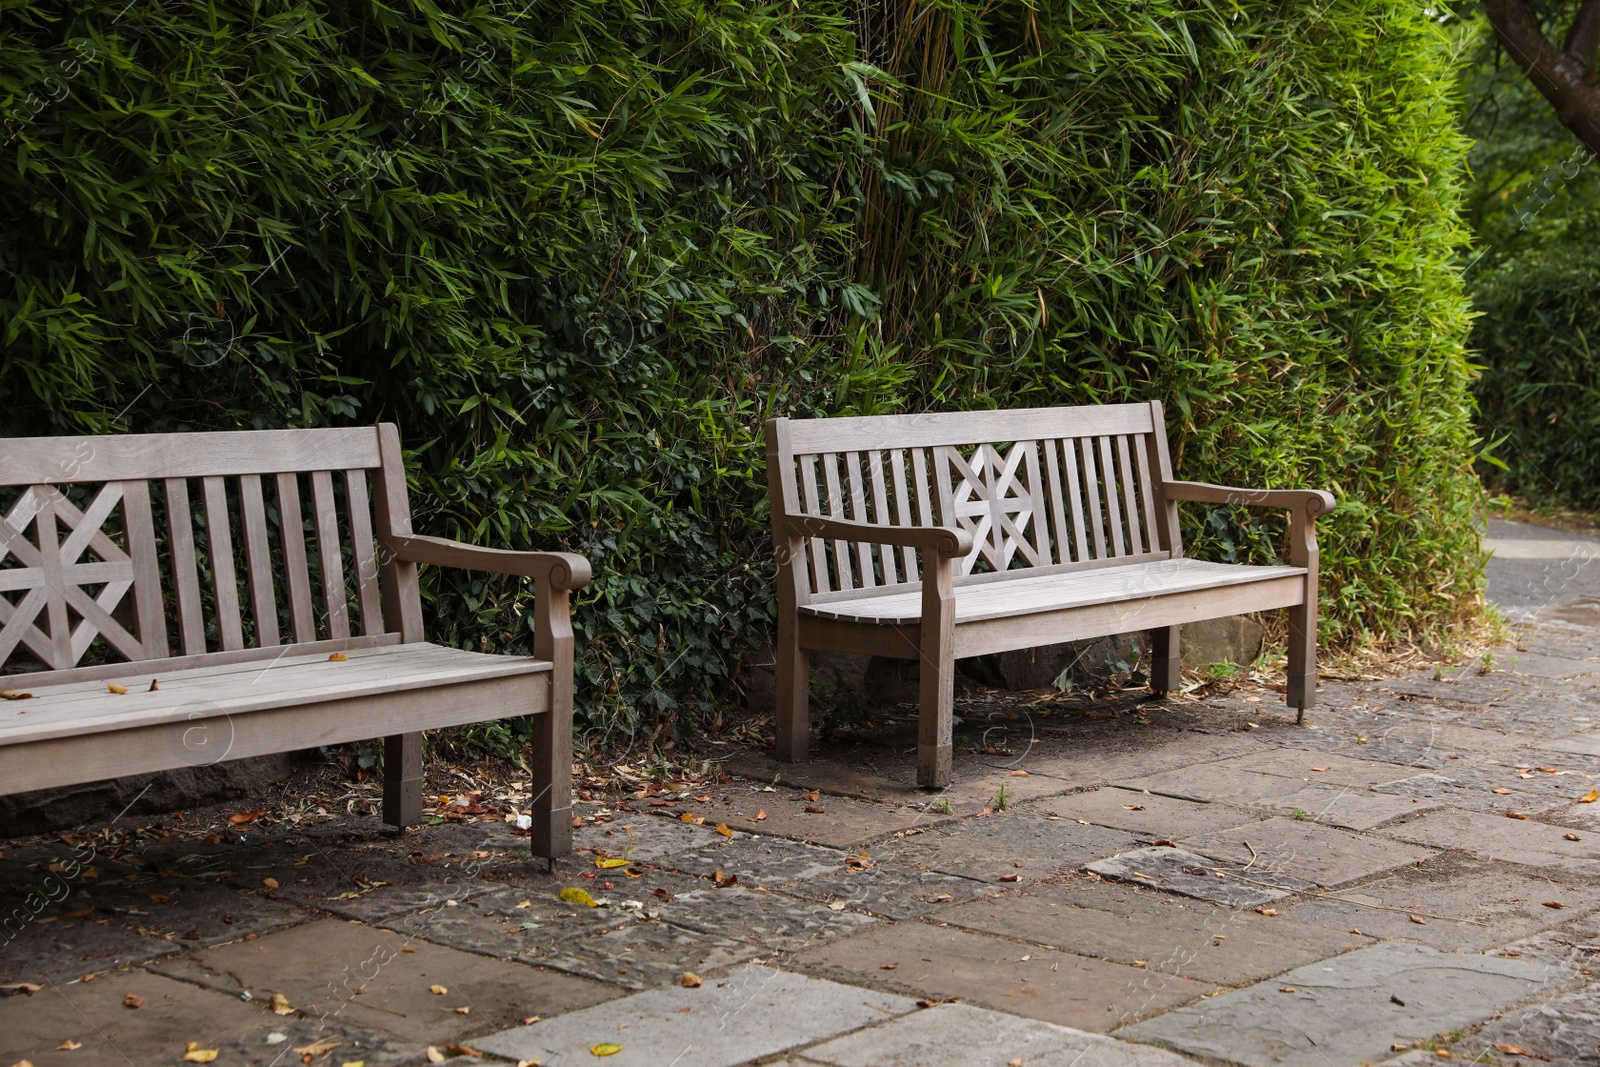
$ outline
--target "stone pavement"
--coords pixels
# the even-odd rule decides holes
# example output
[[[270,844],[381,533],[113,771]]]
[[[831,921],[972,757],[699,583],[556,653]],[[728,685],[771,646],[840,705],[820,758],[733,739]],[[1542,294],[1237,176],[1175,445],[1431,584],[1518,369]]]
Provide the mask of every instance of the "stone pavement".
[[[429,825],[395,838],[367,818],[343,817],[310,828],[108,845],[104,834],[0,843],[0,1067],[204,1063],[269,1065],[566,1064],[833,1067],[1357,1064],[1381,1061],[1600,1064],[1600,802],[1600,566],[1584,562],[1600,545],[1562,531],[1492,523],[1491,595],[1518,615],[1517,644],[1468,663],[1377,680],[1325,679],[1318,706],[1298,729],[1273,690],[1248,685],[1206,699],[965,702],[955,785],[938,797],[916,790],[911,735],[891,725],[862,741],[822,743],[813,762],[787,767],[754,750],[734,753],[712,785],[582,802],[578,852],[551,871],[523,856],[527,838],[499,820]]]

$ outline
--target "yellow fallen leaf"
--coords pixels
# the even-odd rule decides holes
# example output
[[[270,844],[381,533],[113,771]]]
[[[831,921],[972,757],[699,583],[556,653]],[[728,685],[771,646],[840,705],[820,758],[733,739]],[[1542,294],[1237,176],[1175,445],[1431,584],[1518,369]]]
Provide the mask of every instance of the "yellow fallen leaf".
[[[182,1062],[201,1063],[212,1063],[220,1053],[218,1049],[200,1049],[197,1042],[189,1042],[185,1053],[182,1058]]]
[[[1493,794],[1502,795],[1508,795],[1513,792],[1511,789],[1503,787],[1497,787],[1492,790]]]
[[[629,861],[627,859],[618,857],[597,857],[595,861],[595,867],[603,869],[609,869],[627,866]]]
[[[314,1057],[322,1055],[341,1045],[341,1040],[332,1039],[317,1042],[304,1046],[294,1047],[293,1052],[303,1057]]]
[[[444,995],[448,993],[448,988],[439,984],[432,984],[429,988],[431,993],[435,995]]]
[[[559,899],[566,902],[585,905],[596,908],[599,904],[584,890],[580,888],[567,888],[560,891]]]
[[[684,812],[680,817],[680,821],[687,823],[697,824],[703,824],[704,820],[703,817],[698,817],[688,812]]]
[[[532,906],[531,900],[524,900],[515,905],[515,909],[526,909]]]
[[[1593,803],[1600,799],[1600,789],[1592,789],[1578,800],[1579,803]]]
[[[34,1067],[30,1060],[23,1059],[12,1065],[12,1067]]]
[[[1023,778],[1031,776],[1030,773],[1024,770],[1015,770],[1010,773],[1010,776],[1015,777]]]
[[[471,1010],[470,1006],[455,1007],[454,1012],[458,1014],[465,1015],[470,1014]]]
[[[731,838],[734,832],[724,823],[718,823],[715,828],[717,833],[722,836]]]
[[[614,1055],[622,1051],[622,1046],[612,1043],[603,1043],[593,1046],[590,1051],[593,1055],[599,1057],[604,1057]]]
[[[436,1046],[428,1046],[426,1050],[426,1057],[429,1063],[443,1063],[447,1058]]]
[[[271,877],[267,877],[262,880],[262,884],[269,889],[275,889],[279,888],[279,882],[275,879]]]
[[[1427,923],[1425,919],[1417,915],[1408,915],[1410,921],[1419,925],[1426,925]]]
[[[364,1067],[364,1060],[356,1060],[352,1061],[344,1061],[340,1067]]]
[[[516,1061],[516,1067],[541,1067],[542,1060],[538,1059],[527,1059]]]
[[[1507,1043],[1495,1043],[1493,1046],[1496,1050],[1506,1055],[1523,1056],[1530,1055],[1526,1049],[1516,1045]]]
[[[768,816],[764,810],[758,810],[757,814],[750,818],[750,821],[757,822],[765,820]]]
[[[1563,835],[1564,839],[1570,841],[1581,841],[1582,839],[1580,835],[1573,833],[1568,833]]]
[[[344,662],[348,661],[348,657],[345,653],[335,652],[328,657],[328,662]]]
[[[681,985],[685,988],[698,988],[703,985],[703,980],[697,975],[692,972],[684,971],[680,979]]]
[[[71,1039],[66,1039],[63,1043],[57,1046],[57,1050],[74,1051],[83,1047],[81,1042],[78,1042]]]
[[[107,688],[110,693],[118,695],[124,695],[128,693],[128,687],[113,683],[108,683]]]
[[[286,997],[281,993],[273,993],[269,1000],[269,1007],[276,1015],[288,1015],[293,1013],[295,1009],[290,1005]]]
[[[11,700],[19,700],[32,699],[32,694],[26,692],[11,690],[0,690],[0,699]],[[25,1063],[28,1061],[21,1061]]]

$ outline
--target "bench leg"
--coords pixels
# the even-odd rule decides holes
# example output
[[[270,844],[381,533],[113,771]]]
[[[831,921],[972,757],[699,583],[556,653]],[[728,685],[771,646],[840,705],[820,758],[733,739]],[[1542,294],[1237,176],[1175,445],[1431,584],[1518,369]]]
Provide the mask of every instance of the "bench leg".
[[[952,731],[954,664],[953,658],[943,657],[938,660],[923,659],[919,667],[918,780],[918,786],[925,788],[945,788],[950,784],[952,775]]]
[[[422,823],[423,765],[423,735],[419,732],[386,737],[384,747],[383,822],[401,829]]]
[[[533,801],[532,806],[531,847],[533,854],[553,861],[568,854],[572,847],[572,819],[571,796],[572,742],[571,711],[569,706],[565,713],[551,712],[533,717],[531,760]]]
[[[809,740],[809,703],[810,655],[798,642],[797,625],[788,614],[780,618],[776,654],[776,688],[775,699],[777,758],[791,763],[807,759]]]
[[[1151,631],[1152,643],[1150,673],[1150,689],[1157,694],[1164,694],[1181,688],[1180,626],[1160,627]]]
[[[1288,705],[1297,709],[1297,724],[1303,724],[1305,710],[1314,705],[1317,685],[1316,650],[1316,609],[1314,599],[1309,603],[1289,609],[1288,670],[1286,700]]]

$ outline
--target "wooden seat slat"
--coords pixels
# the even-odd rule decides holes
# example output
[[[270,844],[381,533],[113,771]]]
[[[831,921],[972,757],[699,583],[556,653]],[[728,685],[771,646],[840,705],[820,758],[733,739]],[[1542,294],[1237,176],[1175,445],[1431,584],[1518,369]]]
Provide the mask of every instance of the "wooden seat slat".
[[[1043,611],[1096,605],[1179,592],[1194,592],[1306,574],[1304,567],[1230,565],[1182,558],[1058,574],[1020,576],[1010,580],[954,587],[956,623],[1022,616]],[[921,616],[921,592],[863,597],[858,600],[837,600],[800,607],[801,613],[818,617],[885,625],[917,623]]]

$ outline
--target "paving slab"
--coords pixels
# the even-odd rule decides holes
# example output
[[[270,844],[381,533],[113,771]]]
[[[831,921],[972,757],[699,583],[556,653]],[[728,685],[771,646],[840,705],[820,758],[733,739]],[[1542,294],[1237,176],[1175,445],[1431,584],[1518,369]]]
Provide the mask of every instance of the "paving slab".
[[[327,919],[252,939],[214,947],[156,964],[159,973],[237,996],[244,991],[263,1003],[279,992],[297,1009],[318,1017],[349,1017],[360,1026],[414,1043],[437,1044],[493,1031],[527,1015],[548,1015],[612,999],[619,991],[588,980],[408,939],[395,932],[335,919]],[[434,985],[448,990],[444,995],[431,992]]]
[[[1385,827],[1379,832],[1386,836],[1429,845],[1466,851],[1511,863],[1556,867],[1566,872],[1587,874],[1600,873],[1600,841],[1583,837],[1577,842],[1566,840],[1567,829],[1534,820],[1520,820],[1480,812],[1451,809],[1423,815],[1414,820]]]
[[[1269,871],[1326,886],[1339,886],[1435,856],[1434,850],[1377,836],[1352,833],[1312,821],[1274,817],[1248,829],[1248,833],[1230,830],[1186,839],[1185,848],[1241,865],[1252,864],[1251,871]]]
[[[723,875],[736,877],[739,883],[748,887],[774,888],[795,882],[829,877],[849,867],[845,851],[792,841],[778,837],[750,835],[740,831],[730,838],[683,854],[673,861],[676,869],[702,877],[711,876],[720,871]]]
[[[1454,767],[1414,775],[1378,787],[1379,792],[1414,798],[1422,803],[1415,813],[1442,807],[1462,808],[1502,815],[1512,811],[1528,814],[1539,813],[1574,802],[1594,787],[1594,782],[1583,776],[1557,776],[1538,774],[1525,778],[1513,769],[1491,764]]]
[[[1371,943],[1372,939],[1325,927],[1289,923],[1246,909],[1232,909],[1148,889],[1082,879],[1067,884],[1051,883],[940,910],[936,918],[956,926],[1221,985],[1249,982]]]
[[[814,802],[792,786],[783,786],[770,793],[757,783],[742,781],[716,787],[704,795],[710,798],[704,803],[692,797],[677,803],[674,807],[655,809],[660,814],[687,812],[706,819],[708,826],[721,822],[733,828],[759,834],[766,834],[843,849],[858,847],[884,835],[915,826],[930,826],[955,818],[928,810],[921,797],[894,804],[837,795],[818,796]]]
[[[29,908],[16,905],[0,913],[0,984],[19,982],[65,982],[82,975],[136,965],[182,951],[182,946],[158,937],[145,937],[121,922],[93,911],[80,915],[81,908],[69,903],[34,915]]]
[[[510,959],[526,955],[561,938],[595,933],[637,921],[645,902],[657,902],[645,887],[666,879],[661,877],[631,881],[621,893],[604,891],[596,885],[592,893],[607,906],[593,907],[561,901],[547,886],[538,891],[519,888],[503,889],[465,902],[402,914],[378,924],[406,936],[474,953]],[[668,875],[676,889],[693,883],[681,876]],[[640,906],[629,908],[624,901],[630,899]]]
[[[895,861],[869,860],[863,868],[848,868],[823,877],[799,880],[783,885],[784,893],[832,905],[838,904],[873,915],[902,920],[918,918],[949,902],[976,899],[996,891],[1000,884],[920,869],[909,864]]]
[[[1568,736],[1550,740],[1540,741],[1535,747],[1539,749],[1567,753],[1572,753],[1595,757],[1600,757],[1600,730],[1590,728],[1573,732]]]
[[[880,843],[871,851],[875,858],[995,883],[1002,877],[1032,880],[1069,871],[1101,857],[1139,846],[1140,836],[1095,825],[1083,825],[1075,819],[1053,814],[1055,799],[983,817],[967,819],[950,828],[935,828],[924,834]]]
[[[274,1016],[258,1005],[140,970],[102,976],[93,983],[53,984],[33,995],[0,998],[0,1061],[11,1064],[26,1060],[39,1067],[127,1067],[131,1064],[178,1064],[189,1042],[200,1042],[202,1048],[222,1050],[218,1062],[266,1062],[267,1034],[276,1031],[310,1034],[311,1025]],[[123,998],[135,997],[141,1006],[130,1009]],[[70,1041],[83,1047],[68,1051],[59,1047]]]
[[[706,978],[701,988],[670,987],[643,992],[600,1007],[581,1010],[479,1039],[473,1047],[515,1061],[538,1059],[547,1067],[603,1062],[609,1067],[659,1067],[671,1063],[701,1067],[728,1067],[779,1053],[916,1011],[916,1002],[910,998],[864,989],[758,965],[737,966],[723,979]],[[621,1045],[620,1051],[599,1062],[590,1049],[605,1042]]]
[[[723,840],[715,831],[714,825],[699,825],[655,817],[642,813],[619,813],[612,823],[591,824],[575,832],[573,862],[578,865],[593,864],[586,857],[592,855],[625,858],[636,864],[654,865],[672,869],[680,859],[696,850]]]
[[[1186,978],[1032,946],[923,922],[888,924],[805,951],[792,959],[792,967],[844,981],[888,987],[918,997],[961,1000],[998,1011],[1097,1032],[1108,1030],[1122,1023],[1190,1001],[1212,990],[1210,985]]]
[[[1101,877],[1162,890],[1231,908],[1247,908],[1282,899],[1297,891],[1314,888],[1313,884],[1268,870],[1244,872],[1240,867],[1170,846],[1155,846],[1122,853],[1086,864],[1085,870]]]
[[[1245,772],[1291,778],[1304,783],[1323,785],[1369,787],[1394,780],[1396,774],[1392,764],[1384,761],[1354,758],[1346,755],[1290,748],[1279,748],[1208,764],[1204,767],[1208,774]]]
[[[817,754],[804,763],[782,763],[763,753],[739,753],[725,765],[727,773],[759,785],[773,785],[783,795],[800,790],[900,805],[909,811],[941,816],[934,808],[949,805],[954,815],[969,815],[991,805],[1002,786],[1015,801],[1054,794],[1070,787],[1055,777],[1030,773],[1028,777],[1013,777],[1012,771],[1031,767],[1037,757],[1030,745],[1020,757],[981,757],[963,753],[954,761],[951,785],[932,796],[918,786],[915,753],[877,748],[870,751],[870,763],[843,753]]]
[[[927,1067],[931,1064],[960,1064],[964,1067],[1000,1067],[1021,1062],[1031,1067],[1193,1067],[1193,1060],[1162,1049],[1132,1044],[1097,1034],[999,1013],[964,1004],[940,1004],[926,1010],[804,1050],[801,1062],[838,1067]]]
[[[1478,952],[1600,909],[1600,887],[1585,881],[1561,886],[1521,868],[1449,853],[1422,866],[1404,868],[1391,876],[1340,890],[1328,896],[1301,899],[1280,907],[1280,920],[1300,926],[1318,926],[1386,939],[1400,939],[1422,943],[1444,951]],[[1546,900],[1562,903],[1562,910],[1545,906]]]
[[[677,982],[685,971],[701,974],[759,958],[765,950],[746,941],[735,940],[721,932],[706,933],[653,920],[642,920],[601,932],[566,938],[538,947],[521,960],[532,966],[542,966],[633,990],[664,986]]]
[[[832,909],[820,903],[776,892],[759,892],[736,885],[720,889],[706,888],[676,895],[672,900],[656,902],[660,917],[668,923],[705,934],[726,935],[748,943],[769,953],[789,953],[852,934],[881,921],[852,909]]]
[[[1522,651],[1515,651],[1503,654],[1494,653],[1496,661],[1509,674],[1538,679],[1584,680],[1600,676],[1600,662],[1590,659],[1575,659],[1552,654]]]
[[[1048,804],[1049,810],[1062,817],[1086,822],[1152,838],[1175,840],[1196,834],[1236,827],[1259,821],[1267,816],[1225,805],[1179,799],[1158,794],[1115,788],[1096,788],[1052,799]]]
[[[1385,1058],[1396,1042],[1411,1043],[1474,1024],[1533,995],[1564,974],[1540,963],[1478,955],[1443,953],[1424,946],[1393,942],[1379,944],[1291,971],[1269,981],[1221,995],[1128,1028],[1127,1037],[1161,1043],[1186,1052],[1241,1064],[1318,1067],[1369,1062]]]

